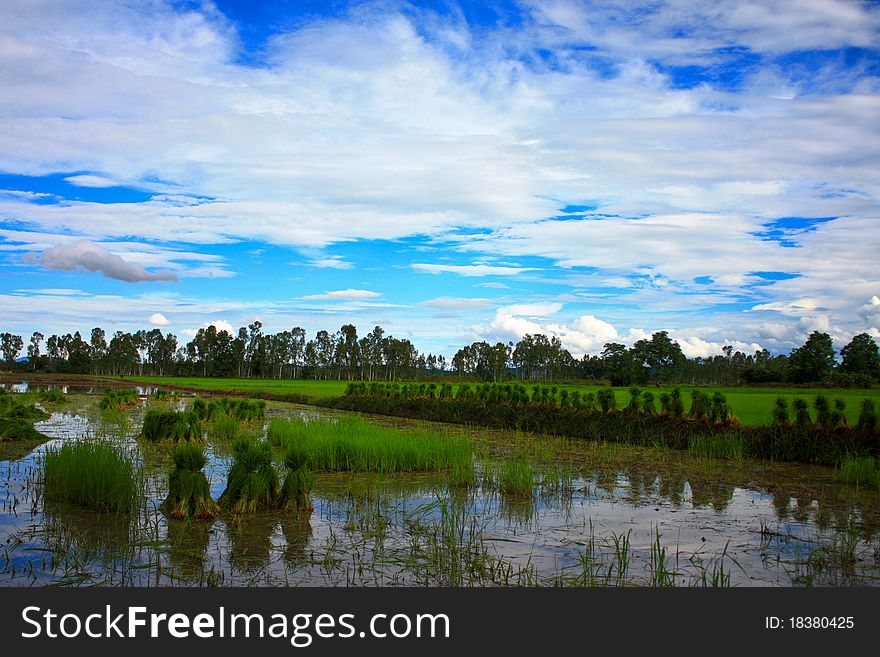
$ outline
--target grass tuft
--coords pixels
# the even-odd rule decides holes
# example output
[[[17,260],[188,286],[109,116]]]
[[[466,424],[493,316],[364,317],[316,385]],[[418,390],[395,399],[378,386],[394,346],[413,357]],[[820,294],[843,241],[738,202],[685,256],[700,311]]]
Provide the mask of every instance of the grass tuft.
[[[137,495],[137,478],[131,457],[119,452],[118,447],[108,442],[87,441],[63,445],[60,449],[47,451],[44,466],[44,489],[47,500],[78,505],[100,512],[125,513],[131,510]]]

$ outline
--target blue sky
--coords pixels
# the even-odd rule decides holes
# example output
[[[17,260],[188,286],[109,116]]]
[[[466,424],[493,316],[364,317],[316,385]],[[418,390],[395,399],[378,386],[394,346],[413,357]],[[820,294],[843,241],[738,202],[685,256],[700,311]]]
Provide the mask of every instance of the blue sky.
[[[59,1],[3,3],[0,16],[0,329],[24,334],[161,327],[185,340],[203,325],[237,328],[258,319],[272,332],[302,325],[310,333],[354,322],[362,335],[378,324],[422,350],[449,355],[471,340],[516,340],[528,333],[556,334],[574,354],[598,353],[609,340],[627,343],[667,329],[691,357],[720,353],[723,345],[785,353],[816,329],[831,333],[839,347],[861,331],[880,339],[880,48],[879,3],[821,0],[582,2],[576,0],[461,2],[161,2],[118,3]]]

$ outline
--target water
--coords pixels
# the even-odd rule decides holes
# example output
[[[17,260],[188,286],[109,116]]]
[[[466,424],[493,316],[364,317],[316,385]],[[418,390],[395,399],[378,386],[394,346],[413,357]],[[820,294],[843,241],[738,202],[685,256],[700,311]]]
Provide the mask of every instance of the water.
[[[147,406],[181,407],[187,400],[160,402],[144,399],[119,422],[100,418],[97,395],[74,395],[68,405],[51,405],[51,418],[35,426],[53,439],[20,459],[0,461],[0,584],[5,586],[80,585],[325,585],[340,586],[655,585],[702,586],[880,585],[879,491],[838,484],[831,469],[810,466],[698,460],[686,454],[435,425],[438,430],[472,435],[477,455],[477,484],[468,488],[450,487],[446,473],[384,475],[316,473],[312,514],[271,512],[205,521],[169,521],[158,509],[167,492],[168,448],[139,444],[135,437]],[[47,449],[95,435],[110,437],[135,455],[146,475],[138,514],[103,517],[83,510],[47,505],[42,497],[41,462]],[[528,454],[536,477],[531,496],[501,495],[493,475],[501,461],[513,452]],[[223,492],[230,461],[228,445],[209,441],[207,473],[215,500]],[[293,404],[268,403],[267,416],[337,417],[341,413]],[[428,423],[374,418],[403,430]]]

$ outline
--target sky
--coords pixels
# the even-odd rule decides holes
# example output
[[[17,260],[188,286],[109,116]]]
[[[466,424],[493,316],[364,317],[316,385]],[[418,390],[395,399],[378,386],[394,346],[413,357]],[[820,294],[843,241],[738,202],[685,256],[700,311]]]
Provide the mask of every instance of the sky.
[[[447,355],[476,340],[515,342],[527,333],[556,335],[574,356],[599,353],[607,341],[628,344],[666,329],[690,357],[718,355],[723,346],[785,354],[816,330],[830,333],[838,349],[859,333],[880,334],[880,3],[836,0],[612,0],[362,1],[270,0],[266,2],[0,0],[0,329],[21,335],[162,328],[185,341],[209,323],[231,331],[259,319],[267,333],[303,326],[309,335],[353,323],[361,336],[377,325],[425,352]]]

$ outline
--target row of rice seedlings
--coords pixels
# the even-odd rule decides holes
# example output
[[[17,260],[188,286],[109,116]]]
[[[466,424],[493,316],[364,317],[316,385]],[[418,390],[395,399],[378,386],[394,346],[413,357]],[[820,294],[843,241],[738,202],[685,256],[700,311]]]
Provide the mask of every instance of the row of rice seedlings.
[[[845,457],[841,462],[838,468],[837,476],[839,480],[850,484],[875,486],[880,487],[880,464],[877,459],[870,457]]]
[[[193,402],[192,409],[199,419],[213,421],[220,417],[229,417],[241,422],[247,422],[265,419],[266,401],[261,399],[256,400],[243,398],[216,398],[207,403],[202,397],[196,397]]]
[[[135,390],[131,388],[108,388],[104,390],[103,396],[99,403],[99,407],[101,411],[111,410],[122,411],[129,407],[137,404],[139,400],[138,396]]]
[[[135,472],[133,458],[119,451],[118,446],[106,441],[83,441],[64,445],[59,449],[50,450],[45,454],[44,469],[44,491],[47,500],[78,505],[100,512],[121,513],[129,512],[135,503],[138,487],[139,472]]]
[[[698,456],[709,458],[735,460],[740,460],[744,457],[745,445],[741,435],[723,435],[704,434],[690,437],[688,445],[688,451]]]
[[[783,397],[777,397],[772,413],[772,425],[781,428],[795,427],[801,429],[813,426],[829,431],[848,428],[850,426],[845,414],[846,402],[842,399],[835,399],[833,405],[827,396],[820,394],[813,399],[813,407],[816,413],[814,422],[811,416],[808,401],[802,398],[796,398],[792,402],[793,419],[789,410],[788,401]],[[874,401],[870,399],[864,399],[860,410],[860,414],[856,425],[859,431],[866,433],[874,433],[878,427],[877,413]]]
[[[194,440],[199,441],[203,440],[203,434],[201,422],[195,414],[189,411],[182,411],[151,409],[145,413],[141,435],[145,439],[152,442],[156,442],[165,440],[178,441]]]
[[[300,454],[301,461],[312,471],[365,471],[382,472],[423,471],[455,469],[460,480],[465,477],[465,469],[472,468],[473,458],[470,443],[467,438],[428,431],[405,432],[381,427],[352,415],[333,422],[315,420],[307,422],[296,417],[286,420],[274,418],[269,422],[268,439],[274,444],[284,445]]]
[[[181,519],[189,517],[200,519],[213,518],[220,512],[220,508],[211,496],[209,483],[202,469],[208,462],[202,445],[186,442],[177,446],[171,456],[173,466],[169,479],[169,487],[168,494],[161,507],[163,511],[173,519]]]

